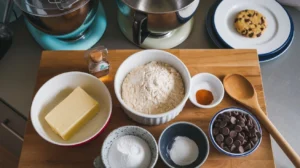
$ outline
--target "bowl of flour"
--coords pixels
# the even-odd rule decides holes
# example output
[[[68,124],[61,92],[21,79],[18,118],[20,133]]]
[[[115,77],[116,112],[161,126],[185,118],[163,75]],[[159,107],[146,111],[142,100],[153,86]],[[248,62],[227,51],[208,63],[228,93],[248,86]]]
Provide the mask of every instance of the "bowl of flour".
[[[159,50],[143,50],[130,56],[122,63],[117,71],[114,82],[114,87],[116,96],[126,114],[135,121],[147,125],[157,125],[165,123],[176,117],[182,110],[188,98],[191,87],[191,79],[190,74],[187,68],[181,60],[171,53]]]

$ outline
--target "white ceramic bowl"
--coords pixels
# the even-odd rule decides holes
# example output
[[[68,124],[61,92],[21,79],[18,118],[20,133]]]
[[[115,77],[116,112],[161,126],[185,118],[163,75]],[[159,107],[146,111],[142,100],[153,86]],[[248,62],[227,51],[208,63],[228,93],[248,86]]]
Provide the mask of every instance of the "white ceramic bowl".
[[[44,84],[35,95],[31,108],[31,119],[33,126],[37,132],[42,138],[51,143],[62,146],[75,146],[83,144],[91,140],[101,133],[107,124],[111,115],[112,109],[112,103],[111,96],[105,84],[95,77],[89,74],[81,72],[68,72],[56,76],[51,79]],[[74,89],[79,86],[82,88],[100,104],[100,109],[99,113],[73,136],[70,140],[66,141],[53,132],[48,124],[44,118],[47,114],[49,112],[74,90]]]
[[[115,76],[114,83],[114,88],[116,96],[125,112],[131,119],[142,124],[149,125],[157,125],[165,123],[175,118],[182,110],[188,98],[191,86],[190,81],[191,79],[190,74],[187,68],[182,61],[171,53],[160,50],[143,50],[132,55],[125,60],[120,66]],[[155,61],[167,63],[176,69],[181,75],[184,82],[185,88],[185,95],[183,99],[178,106],[171,110],[164,113],[152,115],[148,114],[143,114],[134,110],[127,105],[126,105],[121,96],[121,88],[123,81],[126,76],[130,71],[138,66],[151,62],[151,61]]]
[[[196,106],[200,108],[212,108],[216,106],[223,100],[224,94],[224,87],[222,83],[219,79],[219,78],[212,74],[208,73],[200,73],[192,77],[191,91],[189,97],[190,101]],[[213,95],[214,99],[212,103],[208,105],[203,105],[198,103],[196,99],[196,91],[203,89],[211,91]]]
[[[138,137],[144,140],[148,145],[150,149],[151,153],[151,157],[150,164],[148,167],[149,168],[154,168],[158,158],[158,148],[157,143],[155,139],[151,133],[145,129],[137,126],[124,126],[119,128],[118,128],[111,132],[104,141],[101,150],[101,156],[103,164],[106,168],[110,168],[110,166],[108,156],[109,150],[112,145],[114,142],[114,141],[123,136],[128,135],[133,135]]]

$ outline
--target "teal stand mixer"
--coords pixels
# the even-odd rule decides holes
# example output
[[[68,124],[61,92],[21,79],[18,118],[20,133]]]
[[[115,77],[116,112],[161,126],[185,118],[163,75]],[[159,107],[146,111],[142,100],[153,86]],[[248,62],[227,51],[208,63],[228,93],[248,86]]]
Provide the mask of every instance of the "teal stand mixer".
[[[22,10],[25,17],[25,22],[29,31],[37,42],[46,50],[85,50],[90,48],[97,43],[104,34],[107,24],[104,8],[100,0],[14,0],[15,4]]]

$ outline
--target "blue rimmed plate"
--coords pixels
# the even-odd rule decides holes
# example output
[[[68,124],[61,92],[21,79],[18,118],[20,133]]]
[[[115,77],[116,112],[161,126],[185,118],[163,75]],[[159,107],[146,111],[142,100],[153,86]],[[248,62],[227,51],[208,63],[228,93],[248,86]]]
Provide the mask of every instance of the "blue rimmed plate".
[[[206,20],[206,29],[211,39],[217,47],[222,48],[228,48],[230,47],[226,46],[218,36],[213,27],[213,17],[216,9],[220,2],[222,2],[222,0],[218,0],[215,4],[213,4],[208,12]],[[262,62],[267,62],[275,59],[279,57],[288,50],[288,49],[292,43],[294,36],[294,25],[292,19],[288,13],[288,15],[290,20],[291,28],[292,31],[291,31],[288,39],[284,45],[283,44],[282,48],[275,52],[271,54],[265,55],[259,55],[259,61]]]
[[[216,9],[215,13],[213,17],[213,26],[219,37],[226,47],[238,49],[242,49],[247,48],[257,49],[259,56],[267,56],[274,53],[279,51],[283,47],[284,47],[289,39],[289,36],[292,30],[290,21],[289,17],[287,13],[281,5],[277,2],[273,0],[263,0],[265,1],[257,0],[224,0],[219,3]],[[234,25],[234,20],[237,13],[246,9],[253,9],[258,11],[264,15],[267,19],[268,27],[260,38],[249,38],[242,36],[235,30]]]

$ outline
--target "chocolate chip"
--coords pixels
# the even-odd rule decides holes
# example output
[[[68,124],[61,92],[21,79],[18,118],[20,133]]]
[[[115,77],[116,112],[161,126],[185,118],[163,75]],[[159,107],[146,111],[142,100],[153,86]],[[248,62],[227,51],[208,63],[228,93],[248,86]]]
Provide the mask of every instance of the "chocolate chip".
[[[247,151],[251,149],[251,144],[249,143],[245,146],[244,150]]]
[[[248,32],[248,30],[243,30],[241,33],[244,35],[246,35]]]
[[[253,137],[252,139],[251,137],[251,141],[254,143],[255,143],[259,140],[258,139],[257,137]]]
[[[239,21],[243,20],[241,19],[243,18],[238,18]]]
[[[232,116],[231,115],[230,121],[232,124],[236,124],[236,118]]]
[[[239,112],[237,111],[233,111],[233,115],[238,116],[239,114]]]
[[[239,146],[238,150],[240,154],[241,153],[244,153],[244,149],[243,146]]]
[[[249,37],[253,37],[254,33],[251,33],[250,32]]]
[[[253,129],[249,131],[250,133],[250,137],[255,137],[256,135],[256,131],[257,130]]]
[[[263,27],[260,28],[262,32],[264,29]]]
[[[229,135],[231,138],[235,138],[237,136],[237,132],[233,130],[231,131],[230,131]]]
[[[227,123],[226,121],[221,121],[220,124],[220,128],[222,128],[226,127]]]
[[[252,28],[249,28],[248,31],[252,31]]]
[[[244,132],[240,132],[240,134],[244,137],[245,137],[245,133]]]
[[[219,146],[222,148],[224,148],[224,143],[222,142]]]
[[[223,119],[223,121],[229,122],[231,117],[227,115],[225,115]]]
[[[236,123],[242,127],[246,126],[245,125],[245,122],[242,120],[240,120]]]
[[[214,126],[218,128],[220,127],[220,122],[215,122]]]
[[[256,136],[259,140],[261,137],[261,133],[260,132],[256,132]]]
[[[246,12],[248,12],[248,10],[243,10]]]
[[[238,20],[238,18],[236,18],[234,22],[236,23]]]
[[[217,128],[213,128],[213,135],[215,136],[219,134],[219,129]]]
[[[264,24],[265,22],[263,17],[261,17],[261,23]]]
[[[230,151],[233,152],[236,148],[237,147],[233,144],[232,146],[231,144]]]
[[[242,131],[242,127],[240,125],[236,125],[234,129],[235,129],[236,132],[241,132]]]
[[[244,128],[243,126],[243,130],[247,131],[248,133],[249,129],[248,126],[245,126]]]
[[[227,137],[225,140],[225,142],[227,145],[231,145],[233,143],[233,139],[231,137]]]
[[[222,142],[224,140],[224,136],[221,134],[220,134],[216,136],[216,141],[218,142]]]
[[[228,127],[224,127],[223,129],[222,127],[222,134],[225,135],[229,135],[230,130],[229,129]]]
[[[251,144],[254,148],[255,144],[253,141],[250,141]]]
[[[238,140],[242,141],[240,142],[244,141],[244,137],[239,133],[238,132],[237,139]]]
[[[230,152],[229,148],[228,148],[226,145],[223,149],[228,152]]]
[[[250,17],[253,15],[249,14],[246,16]]]
[[[236,140],[235,142],[234,140],[234,145],[238,147],[242,145],[242,142],[240,140]]]
[[[261,35],[261,33],[259,33],[255,36],[260,37]]]
[[[236,124],[227,124],[227,126],[230,130],[234,129],[235,125]]]

